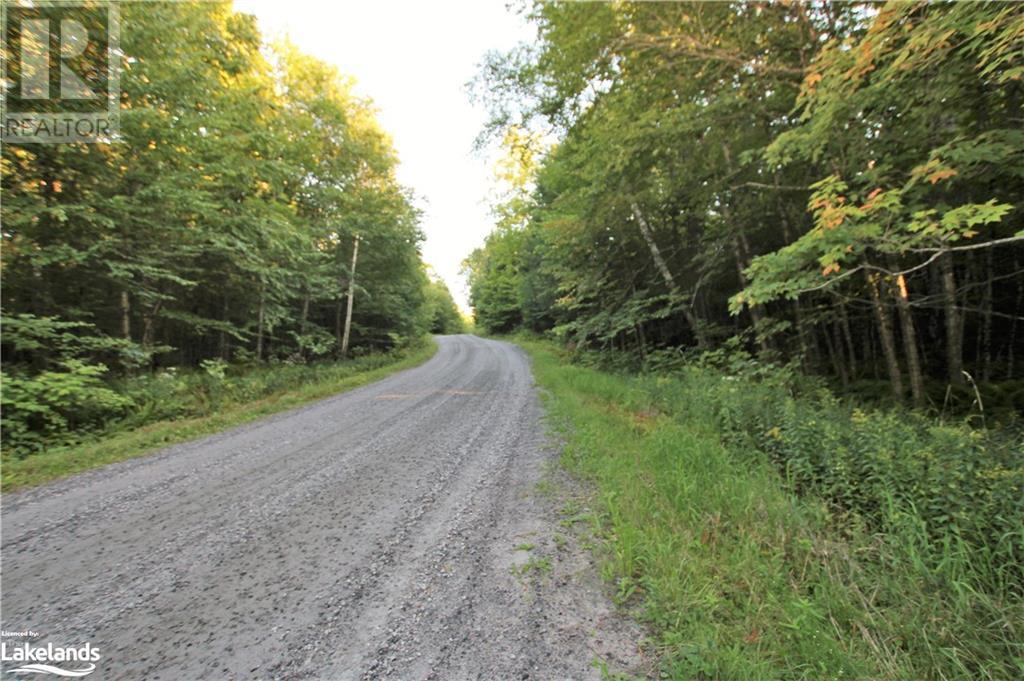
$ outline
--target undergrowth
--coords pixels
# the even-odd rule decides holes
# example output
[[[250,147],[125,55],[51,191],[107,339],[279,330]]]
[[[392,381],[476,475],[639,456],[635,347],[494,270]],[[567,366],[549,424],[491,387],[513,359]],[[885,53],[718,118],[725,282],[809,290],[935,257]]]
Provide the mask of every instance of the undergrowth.
[[[1014,432],[984,434],[903,411],[863,411],[835,399],[827,390],[787,372],[749,361],[746,366],[724,365],[714,357],[646,375],[615,374],[571,363],[571,358],[546,341],[518,340],[532,354],[537,381],[546,389],[550,418],[567,442],[563,460],[571,471],[592,482],[600,513],[605,571],[623,600],[640,603],[641,617],[650,624],[666,678],[777,679],[1016,679],[1024,676],[1024,601],[1022,589],[1024,453]]]
[[[146,453],[154,448],[199,437],[375,381],[393,372],[422,363],[433,355],[437,346],[433,341],[424,340],[391,352],[371,354],[344,361],[307,364],[277,364],[245,367],[210,361],[196,371],[169,370],[108,383],[106,389],[119,396],[125,405],[116,417],[110,416],[89,428],[56,431],[43,438],[10,442],[5,431],[0,483],[5,491],[35,484]],[[51,401],[56,411],[68,402],[61,394],[45,392],[37,398],[40,402]],[[8,430],[18,419],[5,406],[4,427]],[[4,402],[10,395],[5,381]]]

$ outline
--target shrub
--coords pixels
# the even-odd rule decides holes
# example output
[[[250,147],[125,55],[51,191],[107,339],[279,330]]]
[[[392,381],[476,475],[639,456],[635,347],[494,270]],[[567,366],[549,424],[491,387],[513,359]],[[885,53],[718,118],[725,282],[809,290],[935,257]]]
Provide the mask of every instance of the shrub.
[[[6,372],[2,373],[2,435],[6,452],[21,459],[40,450],[46,445],[66,441],[74,431],[90,429],[126,412],[132,405],[131,400],[110,389],[100,378],[108,371],[104,366],[86,363],[80,360],[68,359],[59,363],[58,368],[33,375]]]
[[[1024,671],[1024,585],[1021,578],[1021,446],[1014,432],[986,432],[897,409],[866,410],[839,400],[818,381],[728,350],[701,357],[665,353],[657,357],[661,372],[630,376],[571,366],[549,344],[524,341],[535,360],[535,373],[547,392],[550,418],[567,442],[563,462],[596,486],[590,520],[599,537],[605,576],[651,626],[652,649],[660,656],[662,678],[780,679],[1020,679]],[[600,358],[588,353],[588,364],[600,364]]]
[[[383,353],[375,353],[340,362],[247,364],[231,364],[219,359],[202,360],[198,369],[168,368],[152,373],[109,379],[106,366],[75,358],[61,359],[44,371],[33,373],[23,364],[2,372],[2,432],[5,456],[23,458],[50,448],[78,442],[110,431],[135,428],[158,421],[208,416],[229,406],[256,401],[278,393],[314,383],[327,383],[393,363],[419,344]]]
[[[2,373],[2,436],[6,454],[20,458],[38,452],[45,446],[74,440],[75,432],[89,430],[123,414],[131,408],[131,401],[111,389],[103,379],[108,370],[102,359],[124,366],[133,366],[149,357],[138,346],[128,341],[103,336],[90,324],[28,314],[2,315],[5,368]],[[31,356],[33,363],[11,361]]]
[[[976,430],[961,424],[942,423],[934,418],[900,408],[865,410],[841,400],[820,384],[790,369],[770,366],[749,359],[712,355],[672,373],[672,381],[650,376],[645,381],[659,408],[669,413],[698,409],[701,417],[716,426],[727,445],[752,457],[766,457],[775,465],[792,491],[820,496],[841,513],[852,517],[872,531],[887,532],[911,519],[923,528],[933,544],[961,540],[974,550],[987,551],[995,564],[1012,567],[1021,576],[1024,550],[1024,441],[1015,430]]]

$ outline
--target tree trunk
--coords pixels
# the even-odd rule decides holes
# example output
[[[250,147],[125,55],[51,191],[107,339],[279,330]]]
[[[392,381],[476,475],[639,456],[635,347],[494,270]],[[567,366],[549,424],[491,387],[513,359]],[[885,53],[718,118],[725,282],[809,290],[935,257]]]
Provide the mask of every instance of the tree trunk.
[[[810,350],[810,346],[807,341],[807,329],[801,305],[799,299],[793,300],[797,331],[797,337],[800,350],[800,361],[803,372],[811,373],[814,369],[816,364],[812,359]]]
[[[647,351],[646,350],[646,337],[641,323],[637,323],[634,325],[642,360],[646,366]]]
[[[736,231],[733,238],[733,245],[741,288],[746,288],[747,280],[743,271],[748,263],[741,251],[739,238],[742,237],[744,247],[748,246],[745,236],[731,218],[731,212],[727,204],[723,204],[722,212],[726,225],[733,227]],[[753,324],[760,354],[764,355],[769,349],[768,343],[762,334],[763,328],[763,315],[759,306],[747,305]],[[727,173],[731,174],[734,170],[729,145],[723,142],[721,147]],[[749,247],[746,252],[749,254]]]
[[[358,254],[360,238],[357,234],[354,239],[353,252],[348,284],[347,303],[344,328],[341,346],[341,354],[344,356],[348,354],[354,293],[355,276]]]
[[[153,344],[154,329],[156,317],[162,307],[163,301],[159,301],[148,311],[143,314],[143,324],[142,345],[145,349],[149,349]]]
[[[343,298],[339,297],[336,302],[335,317],[335,333],[339,351],[342,345],[343,335]]]
[[[991,376],[992,354],[992,325],[993,293],[993,248],[988,248],[986,258],[986,270],[984,274],[986,283],[983,292],[982,307],[983,315],[980,342],[980,362],[982,369],[981,373],[983,382],[989,381]]]
[[[706,349],[708,345],[706,337],[702,329],[701,323],[691,308],[687,306],[682,308],[683,315],[694,334],[699,349]]]
[[[121,327],[121,335],[124,340],[131,341],[130,314],[130,299],[127,291],[122,291],[120,295]]]
[[[653,237],[653,233],[648,223],[634,200],[631,204],[632,212],[639,225],[640,231],[658,270],[673,297],[683,299],[682,293],[662,256],[659,248]],[[681,309],[693,333],[699,348],[703,349],[707,347],[707,341],[700,322],[691,307],[687,306]]]
[[[939,258],[942,287],[942,294],[945,313],[946,343],[946,353],[948,380],[952,385],[963,385],[965,381],[963,374],[963,342],[962,327],[959,312],[957,308],[957,299],[956,284],[951,253],[946,253]]]
[[[229,347],[227,333],[222,330],[219,334],[219,357],[226,362],[229,358]],[[222,303],[222,321],[226,323],[228,322],[228,316],[229,308],[227,296],[225,296]]]
[[[739,257],[742,262],[742,267],[739,272],[741,285],[745,288],[749,283],[743,271],[752,262],[752,251],[745,233],[742,229],[736,228],[736,241],[738,245]],[[754,319],[755,333],[762,355],[771,349],[771,345],[765,336],[763,326],[764,317],[763,306],[750,306],[752,319]]]
[[[809,356],[809,347],[807,340],[806,328],[800,298],[796,297],[793,302],[797,333],[797,338],[801,356],[801,367],[804,372],[811,373],[811,360]],[[775,186],[774,199],[778,216],[786,246],[794,242],[794,238],[786,208],[783,202],[779,188],[780,180],[778,171],[774,175],[774,182]]]
[[[760,355],[763,356],[769,351],[769,346],[763,335],[763,324],[764,318],[761,306],[757,305],[747,305],[752,321]],[[748,285],[744,270],[747,265],[746,259],[744,257],[739,238],[734,235],[733,243],[734,256],[741,289]]]
[[[265,286],[261,285],[258,312],[258,327],[256,353],[257,361],[262,361],[263,357],[264,333],[265,299],[264,288]]]
[[[897,400],[903,402],[904,390],[901,371],[898,359],[890,314],[883,304],[878,283],[878,275],[867,274],[866,276],[878,327],[883,355],[885,359],[892,391]]]
[[[848,377],[844,367],[842,356],[842,350],[838,334],[836,334],[833,342],[833,335],[829,328],[828,324],[822,325],[822,331],[827,351],[835,373],[839,378],[844,388],[848,386]]]
[[[865,323],[862,329],[861,337],[863,341],[865,368],[870,368],[872,378],[878,380],[881,376],[879,370],[878,356],[875,348],[876,334],[874,329]]]
[[[1024,302],[1024,282],[1018,281],[1015,305],[1008,337],[1008,350],[1006,372],[1006,380],[1014,379],[1014,374],[1015,352],[1018,322],[1022,309],[1022,302]],[[1013,265],[1014,271],[1018,271],[1020,266],[1018,259],[1015,254],[1013,261]]]
[[[833,319],[832,329],[836,350],[836,354],[840,362],[841,370],[840,376],[844,386],[847,386],[852,379],[852,370],[853,360],[849,358],[845,348],[842,333],[841,325],[838,319]]]
[[[900,323],[905,355],[907,359],[907,363],[913,401],[915,406],[923,407],[925,403],[925,392],[922,367],[917,345],[917,336],[909,301],[909,293],[905,277],[900,273],[896,278],[893,294],[896,301],[897,310]],[[891,269],[895,270],[897,266],[893,265]]]
[[[839,302],[839,322],[846,345],[848,354],[849,372],[851,380],[855,380],[858,374],[857,369],[857,363],[856,347],[853,340],[845,303]]]
[[[677,293],[678,289],[677,285],[660,252],[659,248],[654,240],[652,230],[640,210],[637,202],[631,202],[632,213],[637,221],[642,235],[650,251],[656,266],[665,281],[665,282],[671,293]]]

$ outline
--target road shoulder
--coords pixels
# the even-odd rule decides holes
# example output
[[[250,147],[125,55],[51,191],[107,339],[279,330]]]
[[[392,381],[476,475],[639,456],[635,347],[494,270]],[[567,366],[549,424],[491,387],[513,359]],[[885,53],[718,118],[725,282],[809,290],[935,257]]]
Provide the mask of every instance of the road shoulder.
[[[152,454],[166,447],[189,442],[314,403],[378,381],[399,372],[416,367],[430,360],[437,353],[437,343],[431,338],[423,347],[414,350],[392,363],[334,381],[305,385],[273,394],[253,402],[236,405],[203,417],[155,422],[130,431],[118,432],[76,446],[55,448],[23,459],[4,458],[0,464],[0,487],[4,493],[31,488],[111,464]]]

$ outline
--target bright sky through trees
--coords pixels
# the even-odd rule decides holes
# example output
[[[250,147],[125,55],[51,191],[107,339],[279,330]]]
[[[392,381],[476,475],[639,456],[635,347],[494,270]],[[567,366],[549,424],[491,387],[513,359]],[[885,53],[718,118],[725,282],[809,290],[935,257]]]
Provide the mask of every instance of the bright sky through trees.
[[[434,3],[414,2],[318,2],[311,0],[236,0],[236,10],[256,15],[267,38],[284,33],[305,52],[334,65],[357,80],[357,93],[375,100],[381,125],[392,137],[400,158],[399,180],[416,191],[419,206],[425,210],[422,226],[426,235],[424,258],[445,280],[459,304],[468,310],[464,283],[458,273],[462,258],[481,242],[493,225],[485,200],[491,185],[493,161],[473,154],[470,146],[486,120],[484,111],[470,104],[464,85],[473,78],[486,50],[506,50],[532,33],[521,18],[500,0]]]

